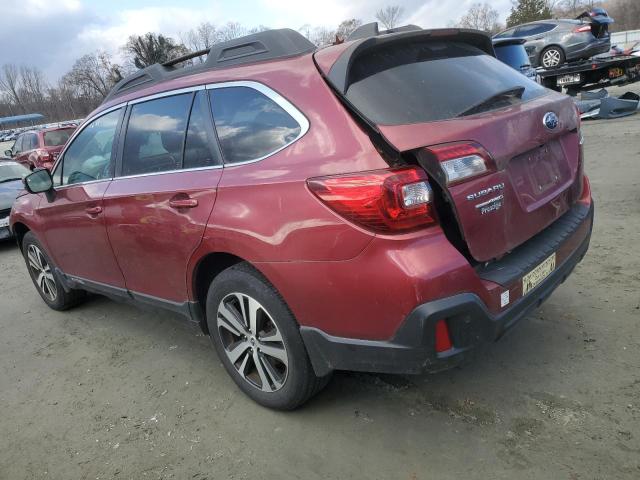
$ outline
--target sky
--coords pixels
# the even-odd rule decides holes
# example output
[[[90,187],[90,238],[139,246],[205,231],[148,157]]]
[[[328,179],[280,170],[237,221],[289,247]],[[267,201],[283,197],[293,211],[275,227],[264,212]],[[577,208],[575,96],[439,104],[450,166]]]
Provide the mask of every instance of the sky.
[[[475,0],[227,0],[0,0],[0,65],[10,63],[39,66],[50,82],[54,82],[71,68],[75,59],[87,53],[105,51],[119,58],[120,48],[131,34],[142,35],[150,30],[177,38],[205,20],[219,25],[230,21],[239,22],[247,27],[263,25],[273,28],[292,28],[297,30],[306,25],[334,28],[345,18],[359,18],[365,23],[375,20],[375,11],[387,5],[401,5],[405,11],[401,23],[413,23],[425,28],[445,27],[458,20]],[[502,22],[507,17],[511,0],[492,0],[490,4],[500,12]]]

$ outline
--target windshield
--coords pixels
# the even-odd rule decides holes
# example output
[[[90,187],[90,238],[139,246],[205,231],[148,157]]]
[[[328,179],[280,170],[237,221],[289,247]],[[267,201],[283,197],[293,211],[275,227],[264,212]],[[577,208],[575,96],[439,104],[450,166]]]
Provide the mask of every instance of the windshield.
[[[526,101],[545,94],[545,89],[495,58],[468,44],[456,42],[423,41],[401,46],[393,45],[376,48],[358,57],[351,69],[346,97],[365,117],[374,123],[382,125],[398,125],[427,122],[455,118],[472,107],[502,92],[521,87],[525,87],[518,101]]]
[[[19,180],[25,177],[25,176],[31,172],[25,167],[19,164],[13,163],[4,163],[0,165],[0,183],[13,180]]]
[[[64,145],[72,134],[76,128],[69,128],[67,129],[63,129],[50,131],[44,133],[44,144],[49,147],[54,146]]]

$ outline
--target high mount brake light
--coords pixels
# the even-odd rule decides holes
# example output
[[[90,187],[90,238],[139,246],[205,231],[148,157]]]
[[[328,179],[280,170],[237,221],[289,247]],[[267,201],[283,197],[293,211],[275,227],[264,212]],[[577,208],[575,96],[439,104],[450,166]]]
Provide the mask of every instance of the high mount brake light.
[[[406,168],[377,170],[359,173],[314,178],[307,180],[308,188],[329,207],[343,217],[368,229],[381,233],[403,233],[423,228],[436,223],[432,200],[433,194],[426,175],[422,169],[412,167]]]
[[[428,152],[433,155],[440,165],[445,177],[447,185],[455,184],[473,177],[481,176],[489,172],[489,166],[491,158],[487,151],[477,143],[469,142],[446,144],[429,147]]]

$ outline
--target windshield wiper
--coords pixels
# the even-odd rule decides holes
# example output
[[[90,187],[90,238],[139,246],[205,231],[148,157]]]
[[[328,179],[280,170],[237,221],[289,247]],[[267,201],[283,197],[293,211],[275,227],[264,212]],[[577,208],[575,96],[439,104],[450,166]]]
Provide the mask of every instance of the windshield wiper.
[[[525,86],[519,86],[501,91],[481,101],[459,114],[458,117],[466,116],[486,111],[495,105],[505,101],[511,103],[511,100],[521,98],[525,90]]]
[[[8,178],[2,179],[1,178],[0,183],[3,183],[11,181],[22,180],[22,177],[16,177],[14,178]]]

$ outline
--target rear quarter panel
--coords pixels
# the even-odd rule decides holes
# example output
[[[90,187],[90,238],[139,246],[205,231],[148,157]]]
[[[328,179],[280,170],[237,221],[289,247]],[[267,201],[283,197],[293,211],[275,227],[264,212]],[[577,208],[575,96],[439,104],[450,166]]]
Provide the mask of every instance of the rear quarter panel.
[[[374,148],[369,138],[352,119],[335,97],[319,74],[310,55],[260,69],[255,67],[249,78],[265,84],[282,95],[307,117],[311,126],[305,135],[283,150],[261,161],[237,166],[226,166],[219,185],[217,202],[204,237],[203,250],[230,252],[253,262],[316,261],[335,261],[353,258],[371,241],[373,235],[349,224],[320,203],[307,189],[306,180],[311,177],[384,168],[388,166]]]

